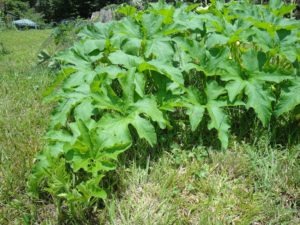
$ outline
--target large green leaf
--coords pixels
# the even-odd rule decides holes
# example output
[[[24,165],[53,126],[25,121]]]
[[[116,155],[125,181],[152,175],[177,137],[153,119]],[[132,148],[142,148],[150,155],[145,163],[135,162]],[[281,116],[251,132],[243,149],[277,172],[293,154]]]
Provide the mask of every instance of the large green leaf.
[[[157,122],[162,129],[166,128],[168,121],[164,118],[163,114],[159,109],[157,104],[154,98],[145,98],[143,99],[138,101],[132,104],[133,110],[148,116],[154,121]]]
[[[245,94],[247,95],[248,99],[246,104],[247,108],[253,108],[257,114],[258,118],[260,119],[264,126],[266,126],[269,122],[270,118],[272,114],[272,101],[274,101],[274,99],[269,91],[265,90],[258,84],[247,83],[245,89]]]
[[[171,39],[169,38],[157,38],[153,40],[148,40],[146,43],[145,51],[145,55],[148,59],[149,58],[152,56],[156,59],[167,62],[172,60],[173,54],[174,56],[174,51],[171,43]]]
[[[205,106],[204,106],[201,98],[201,94],[197,89],[193,88],[188,88],[190,89],[186,89],[187,94],[187,98],[184,100],[188,103],[184,104],[187,109],[187,111],[186,112],[189,117],[189,119],[191,126],[192,131],[195,131],[198,126],[202,120],[205,110]]]
[[[218,133],[218,137],[221,142],[223,148],[226,149],[228,146],[229,130],[230,126],[229,124],[228,117],[223,108],[226,104],[222,101],[217,99],[222,95],[225,94],[225,89],[219,86],[217,82],[213,81],[208,83],[205,91],[206,93],[207,98],[207,102],[206,106],[210,119],[210,121],[208,127],[209,129],[213,129],[212,128],[216,129]]]
[[[205,97],[199,92],[195,89],[187,89],[187,98],[185,98],[185,106],[187,109],[187,113],[189,116],[192,129],[195,130],[201,121],[203,117],[204,111],[206,110],[210,118],[208,126],[209,129],[216,129],[218,133],[218,137],[222,145],[222,148],[226,149],[228,146],[229,130],[230,126],[228,122],[228,117],[223,108],[227,104],[219,99],[220,96],[226,93],[225,89],[219,86],[217,82],[213,81],[212,82],[208,82],[205,91]],[[202,98],[206,98],[205,103],[203,102]]]
[[[156,133],[154,127],[151,123],[151,122],[143,118],[138,115],[137,115],[132,119],[131,123],[137,131],[138,134],[140,138],[143,138],[147,140],[148,142],[152,147],[156,144],[157,140]]]
[[[276,110],[275,112],[276,116],[279,116],[294,109],[296,106],[300,104],[300,78],[297,78],[293,80],[292,85],[287,87],[282,90],[281,95],[278,102],[276,106]]]
[[[122,51],[119,50],[115,52],[110,54],[109,56],[109,60],[110,60],[112,64],[117,65],[122,65],[126,68],[129,69],[132,67],[138,67],[143,61],[144,60],[140,57],[135,56],[127,54]]]
[[[100,149],[112,148],[116,145],[126,146],[130,146],[132,142],[130,131],[129,132],[128,125],[129,123],[128,118],[115,115],[116,116],[107,114],[105,114],[97,124],[96,138],[97,144],[98,145]]]
[[[164,18],[164,17],[160,15],[150,14],[143,14],[142,19],[142,26],[144,34],[147,37],[151,37],[155,36],[155,35],[161,28],[163,24]]]
[[[142,72],[146,70],[151,70],[156,71],[164,75],[170,79],[171,80],[177,83],[182,85],[184,82],[183,76],[182,72],[179,69],[165,63],[161,61],[157,60],[152,60],[148,62],[141,64],[139,68],[139,71]]]
[[[212,34],[208,37],[208,39],[206,43],[207,47],[210,48],[215,47],[217,45],[225,45],[229,40],[229,38],[221,34],[214,33]]]

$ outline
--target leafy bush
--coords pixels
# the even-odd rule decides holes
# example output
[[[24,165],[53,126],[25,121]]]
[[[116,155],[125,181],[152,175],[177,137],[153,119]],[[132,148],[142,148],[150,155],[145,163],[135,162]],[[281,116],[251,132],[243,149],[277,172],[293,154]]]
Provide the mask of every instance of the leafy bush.
[[[51,35],[45,40],[40,49],[41,49],[38,55],[38,64],[48,64],[48,67],[55,69],[59,69],[59,65],[54,58],[57,53],[72,46],[75,42],[79,40],[78,35],[77,35],[80,30],[88,24],[92,22],[78,18],[76,19],[68,20],[64,20],[53,29]]]
[[[44,15],[35,11],[33,8],[29,8],[28,10],[23,13],[22,17],[25,18],[29,19],[35,22],[40,28],[44,28],[45,27],[45,23],[44,18],[43,20]]]
[[[216,132],[222,148],[228,148],[232,110],[239,110],[240,115],[253,109],[263,126],[268,126],[272,117],[277,118],[288,112],[292,112],[300,102],[299,51],[300,43],[299,34],[300,22],[283,16],[293,10],[295,5],[285,5],[279,1],[274,0],[268,5],[253,5],[247,2],[235,2],[225,3],[215,1],[207,8],[183,4],[177,7],[161,2],[151,4],[147,10],[138,12],[135,8],[127,6],[119,11],[127,15],[123,20],[87,25],[79,34],[80,39],[73,47],[55,57],[62,63],[62,69],[58,76],[57,80],[49,90],[45,100],[59,102],[53,114],[46,138],[49,144],[39,155],[29,182],[29,187],[32,194],[49,193],[58,206],[67,205],[75,217],[80,217],[85,209],[95,204],[97,200],[107,198],[102,181],[107,172],[115,170],[118,155],[133,146],[136,139],[144,139],[151,147],[157,143],[157,131],[172,129],[175,117],[181,118],[188,116],[192,132],[202,125]]]
[[[66,20],[59,24],[53,31],[51,36],[53,37],[55,45],[61,45],[63,50],[63,48],[65,48],[69,47],[74,44],[74,43],[77,39],[78,41],[77,34],[80,30],[84,26],[88,23],[87,22],[81,19],[72,20]]]

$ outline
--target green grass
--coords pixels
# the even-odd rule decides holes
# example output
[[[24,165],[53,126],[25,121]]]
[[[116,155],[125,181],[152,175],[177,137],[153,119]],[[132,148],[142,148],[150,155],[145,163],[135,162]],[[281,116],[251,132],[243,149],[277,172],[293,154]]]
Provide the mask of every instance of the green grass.
[[[134,149],[123,156],[118,170],[108,178],[108,183],[113,183],[104,207],[100,204],[86,219],[85,224],[148,225],[189,224],[300,224],[300,145],[289,148],[270,147],[265,140],[259,138],[255,145],[247,144],[233,141],[229,150],[222,152],[202,147],[187,149],[175,145],[170,149],[154,149],[150,152],[146,152],[141,145],[137,145]],[[26,179],[29,174],[36,154],[43,146],[43,135],[48,125],[51,107],[42,103],[42,93],[53,80],[54,76],[46,69],[36,65],[36,55],[41,45],[51,32],[47,31],[7,31],[0,33],[0,41],[10,54],[0,54],[0,224],[57,224],[57,211],[52,203],[44,200],[32,201],[26,193]]]
[[[4,47],[10,52],[10,54],[0,55],[0,74],[3,75],[3,73],[11,73],[13,74],[23,72],[27,72],[34,67],[35,67],[37,59],[36,58],[41,46],[46,39],[51,34],[51,30],[42,30],[44,31],[35,30],[21,31],[10,30],[6,31],[2,31],[0,34],[0,43],[3,43]]]
[[[49,111],[49,107],[41,104],[41,99],[42,93],[49,83],[50,79],[49,73],[36,65],[36,58],[39,48],[42,43],[49,35],[51,31],[6,31],[0,33],[0,41],[9,53],[0,55],[0,224],[14,224],[15,219],[17,224],[20,224],[19,218],[29,213],[33,207],[25,193],[26,178],[30,172],[34,157],[36,152],[41,149],[42,143],[42,137],[48,122]]]
[[[107,220],[112,224],[232,224],[299,224],[300,220],[299,216],[299,191],[300,179],[299,148],[287,149],[278,149],[251,147],[249,145],[237,144],[233,148],[225,152],[208,151],[202,147],[191,150],[183,150],[175,148],[171,153],[166,153],[156,162],[150,162],[148,169],[137,167],[135,161],[127,168],[122,168],[118,171],[120,178],[120,193],[114,196],[113,201],[107,200],[106,216],[103,222]]]

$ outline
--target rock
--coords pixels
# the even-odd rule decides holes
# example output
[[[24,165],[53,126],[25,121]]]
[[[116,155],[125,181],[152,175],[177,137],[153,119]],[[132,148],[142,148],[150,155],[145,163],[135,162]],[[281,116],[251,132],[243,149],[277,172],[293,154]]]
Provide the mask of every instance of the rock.
[[[117,7],[117,5],[111,4],[113,5],[109,5],[103,8],[99,11],[94,12],[91,17],[91,20],[94,22],[101,22],[105,23],[110,21],[116,19],[116,15],[115,11]]]
[[[135,7],[140,10],[144,10],[144,1],[140,0],[130,0],[129,3],[131,5]]]
[[[113,20],[113,11],[109,9],[110,10],[100,9],[102,10],[93,13],[91,19],[94,22],[101,22],[105,23],[110,21]]]

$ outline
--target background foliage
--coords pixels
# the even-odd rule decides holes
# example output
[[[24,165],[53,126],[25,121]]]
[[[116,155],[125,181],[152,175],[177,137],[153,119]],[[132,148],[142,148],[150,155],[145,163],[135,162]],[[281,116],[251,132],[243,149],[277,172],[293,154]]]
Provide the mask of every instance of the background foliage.
[[[85,1],[77,0],[14,0],[0,0],[0,9],[6,13],[12,13],[16,17],[24,17],[31,18],[35,20],[35,22],[41,22],[41,16],[48,22],[55,21],[57,22],[63,20],[61,19],[75,18],[79,17],[84,18],[89,18],[94,11],[98,11],[105,6],[111,4],[131,3],[132,4],[141,4],[145,5],[149,2],[156,2],[153,0],[146,1],[132,0],[83,0]],[[170,0],[166,2],[184,2],[201,3],[206,6],[211,1],[205,0],[187,0],[183,1],[179,0]],[[296,1],[292,0],[286,2],[299,4],[298,0]],[[266,3],[269,1],[262,1],[258,0],[253,2],[262,3]],[[298,16],[298,10],[295,15]]]

